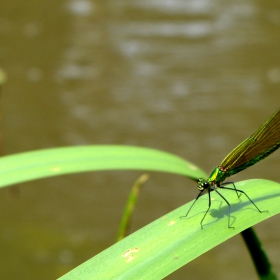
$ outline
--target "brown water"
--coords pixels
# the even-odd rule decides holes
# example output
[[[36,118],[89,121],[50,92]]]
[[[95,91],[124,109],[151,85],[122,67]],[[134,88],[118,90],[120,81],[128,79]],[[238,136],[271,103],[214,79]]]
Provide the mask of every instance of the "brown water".
[[[280,5],[276,2],[259,1],[151,0],[123,0],[23,1],[9,0],[0,5],[0,66],[7,72],[8,80],[2,90],[2,122],[3,154],[9,154],[51,147],[94,144],[125,144],[151,147],[175,153],[210,171],[233,148],[256,129],[280,105]],[[1,257],[0,267],[2,279],[54,279],[106,248],[115,242],[118,225],[130,187],[141,172],[100,172],[73,175],[28,182],[15,187],[0,190],[1,244]],[[257,279],[243,241],[237,236],[205,254],[170,276],[167,279]],[[150,173],[150,179],[143,189],[133,220],[132,232],[194,198],[198,192],[194,182],[178,176]],[[256,226],[278,274],[280,276],[279,230],[279,218],[275,217]],[[241,173],[234,179],[264,178],[279,181],[279,151],[262,163]]]

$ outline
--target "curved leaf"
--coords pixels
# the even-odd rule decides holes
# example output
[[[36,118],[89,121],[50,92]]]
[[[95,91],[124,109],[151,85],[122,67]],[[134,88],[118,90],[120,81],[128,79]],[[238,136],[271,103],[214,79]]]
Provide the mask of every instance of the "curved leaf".
[[[0,87],[5,83],[7,79],[7,75],[4,70],[0,68]]]
[[[228,209],[226,203],[215,193],[211,194],[213,200],[212,204],[212,208],[205,219],[204,229],[202,230],[200,226],[200,222],[208,205],[208,199],[207,195],[203,195],[196,203],[187,219],[180,219],[179,217],[185,214],[193,202],[190,202],[183,206],[171,212],[127,237],[71,271],[58,279],[60,280],[117,279],[161,279],[205,252],[247,228],[280,212],[280,184],[266,180],[249,180],[236,183],[236,187],[245,191],[261,210],[268,210],[268,212],[259,213],[243,194],[239,200],[234,191],[222,189],[220,191],[227,199],[231,203],[232,218],[234,229],[228,228]]]
[[[168,172],[187,176],[191,178],[206,177],[205,173],[197,167],[189,162],[177,156],[164,152],[158,150],[140,147],[109,145],[97,145],[95,146],[88,146],[68,147],[48,149],[23,153],[14,155],[5,156],[0,158],[0,187],[31,180],[70,173],[90,171],[113,170],[136,170],[155,171]]]

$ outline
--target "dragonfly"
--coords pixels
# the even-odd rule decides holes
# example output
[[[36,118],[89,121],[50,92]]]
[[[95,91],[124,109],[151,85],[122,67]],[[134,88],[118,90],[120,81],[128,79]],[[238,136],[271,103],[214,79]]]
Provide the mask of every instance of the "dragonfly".
[[[180,218],[186,218],[190,212],[190,211],[198,199],[207,191],[209,201],[207,210],[200,223],[202,230],[203,228],[203,222],[211,207],[211,192],[215,191],[226,203],[228,206],[228,228],[235,228],[230,225],[231,205],[225,197],[219,191],[219,189],[225,189],[235,191],[239,199],[241,194],[244,194],[260,213],[265,212],[260,210],[250,197],[243,191],[236,188],[234,182],[223,182],[229,177],[257,163],[268,156],[280,147],[280,108],[275,113],[270,116],[253,134],[242,142],[226,156],[219,166],[215,167],[208,179],[200,178],[197,181],[197,185],[199,193],[187,213]],[[232,187],[227,187],[227,185],[232,185]]]

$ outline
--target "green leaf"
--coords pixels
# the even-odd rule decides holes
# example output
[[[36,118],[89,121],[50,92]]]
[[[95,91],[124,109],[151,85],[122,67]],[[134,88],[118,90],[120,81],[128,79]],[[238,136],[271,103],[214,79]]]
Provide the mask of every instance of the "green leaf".
[[[31,180],[70,173],[90,171],[113,170],[136,170],[155,171],[168,172],[187,176],[194,179],[206,176],[204,172],[194,165],[187,161],[177,156],[168,153],[153,149],[139,147],[127,146],[100,145],[94,146],[83,146],[58,148],[27,152],[19,154],[6,156],[0,158],[0,187],[4,187],[13,184]]]
[[[124,238],[127,234],[131,219],[139,194],[140,190],[143,185],[148,179],[148,174],[144,173],[137,180],[132,187],[124,210],[119,228],[117,237],[117,241],[119,241]]]
[[[208,196],[204,195],[198,200],[186,219],[179,218],[186,213],[192,203],[190,202],[183,206],[171,212],[127,237],[71,271],[67,274],[58,279],[61,280],[116,279],[161,279],[165,277],[200,255],[247,228],[252,226],[280,212],[280,184],[266,180],[249,180],[236,183],[236,187],[245,191],[261,210],[268,210],[268,212],[259,213],[243,194],[239,199],[234,191],[222,189],[220,191],[231,204],[231,220],[235,229],[228,228],[228,208],[225,202],[215,193],[211,193],[212,201],[212,207],[205,219],[204,229],[201,229],[200,222],[208,206]]]
[[[6,72],[2,69],[0,67],[0,87],[6,82],[7,78]]]
[[[253,229],[254,228],[250,227],[241,232],[241,235],[249,251],[257,273],[259,277],[259,279],[264,280],[278,280],[277,276],[274,271],[267,255],[257,235]]]

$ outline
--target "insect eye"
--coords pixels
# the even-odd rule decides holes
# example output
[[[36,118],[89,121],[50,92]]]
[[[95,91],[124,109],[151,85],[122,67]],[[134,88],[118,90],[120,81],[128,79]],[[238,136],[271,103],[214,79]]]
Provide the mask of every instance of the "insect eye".
[[[209,186],[208,180],[207,182],[205,179],[201,178],[197,180],[197,183],[198,189],[202,191],[203,190],[207,189]]]

